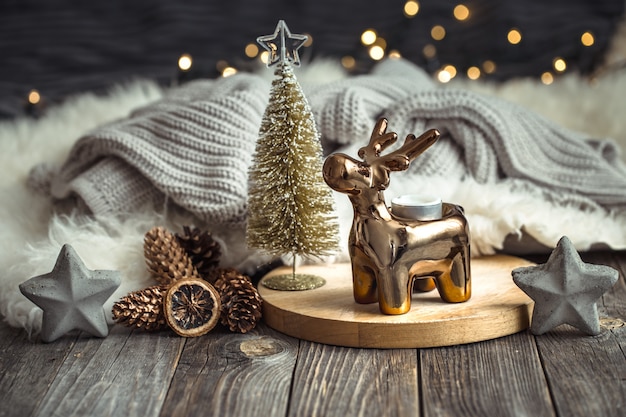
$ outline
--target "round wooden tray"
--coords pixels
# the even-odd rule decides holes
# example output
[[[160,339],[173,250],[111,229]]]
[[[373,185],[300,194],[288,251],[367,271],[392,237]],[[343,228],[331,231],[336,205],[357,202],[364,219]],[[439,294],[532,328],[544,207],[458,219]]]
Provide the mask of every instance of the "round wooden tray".
[[[465,303],[452,304],[441,301],[437,290],[413,295],[411,311],[403,315],[384,315],[380,313],[377,303],[364,305],[355,303],[353,298],[351,268],[350,264],[339,264],[300,266],[296,272],[318,274],[326,279],[327,284],[314,290],[302,291],[276,291],[259,284],[259,291],[264,301],[263,308],[264,319],[269,326],[285,334],[306,340],[328,344],[351,347],[384,348],[418,348],[447,346],[482,341],[516,333],[529,327],[533,301],[514,284],[510,273],[514,268],[532,265],[529,261],[512,256],[496,255],[472,259],[472,298]],[[278,274],[291,273],[291,267],[282,267],[271,272],[262,279]]]

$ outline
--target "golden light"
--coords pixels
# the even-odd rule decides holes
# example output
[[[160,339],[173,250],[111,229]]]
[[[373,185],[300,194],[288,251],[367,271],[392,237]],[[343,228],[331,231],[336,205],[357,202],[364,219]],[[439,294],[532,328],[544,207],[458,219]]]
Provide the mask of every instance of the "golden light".
[[[445,38],[446,32],[444,27],[440,25],[436,25],[432,27],[431,32],[431,37],[435,40],[439,41]]]
[[[450,74],[450,79],[454,78],[457,74],[457,68],[452,65],[449,64],[443,67],[443,71],[444,71]]]
[[[178,66],[181,71],[189,71],[192,65],[192,59],[191,55],[187,54],[183,54],[179,57],[178,62]]]
[[[460,4],[454,7],[453,14],[454,16],[457,20],[462,21],[466,20],[469,17],[470,13],[468,7],[462,4]]]
[[[554,59],[553,64],[554,69],[558,72],[562,72],[565,71],[567,66],[565,60],[559,57],[558,57]]]
[[[426,44],[428,45],[425,45],[422,51],[424,56],[428,59],[431,59],[435,57],[436,53],[436,48],[435,46],[431,44]]]
[[[356,64],[356,60],[351,56],[345,56],[341,58],[341,63],[344,68],[349,69],[349,70],[354,68]]]
[[[215,65],[217,70],[221,73],[229,66],[228,62],[224,60],[218,60]]]
[[[388,57],[391,59],[398,59],[402,57],[401,53],[397,50],[393,50],[389,52]]]
[[[363,32],[361,36],[361,42],[365,45],[371,45],[376,41],[377,37],[377,36],[376,32],[372,29],[368,29]]]
[[[549,72],[544,72],[541,76],[541,80],[543,84],[548,85],[552,84],[554,79],[552,74]]]
[[[387,43],[385,39],[381,37],[378,37],[374,43],[373,45],[374,45],[381,47],[384,51],[387,47]]]
[[[591,46],[595,43],[595,39],[592,33],[587,31],[588,32],[584,32],[581,36],[581,43],[585,46]]]
[[[304,47],[308,47],[312,45],[313,43],[313,38],[311,34],[307,33],[304,34],[307,36],[307,39],[303,45]]]
[[[475,66],[472,66],[467,69],[467,77],[471,80],[475,80],[479,78],[481,74],[481,72],[479,68]]]
[[[496,65],[494,61],[490,60],[485,60],[482,65],[483,69],[486,74],[490,74],[494,73],[496,69]]]
[[[438,80],[442,83],[446,83],[450,81],[451,79],[452,78],[450,73],[444,70],[442,70],[438,72],[437,76]]]
[[[235,67],[228,66],[227,67],[223,69],[222,74],[223,77],[228,77],[233,75],[237,73],[237,69],[233,68]]]
[[[380,60],[384,57],[385,53],[384,49],[381,46],[377,45],[373,45],[369,50],[369,54],[372,59],[376,60]]]
[[[253,43],[249,43],[245,48],[245,55],[250,58],[253,58],[257,56],[259,51],[259,49],[257,45]]]
[[[269,52],[265,50],[266,51],[261,52],[261,53],[259,56],[262,63],[267,64],[269,57]]]
[[[406,17],[412,17],[416,15],[419,11],[419,7],[420,7],[418,2],[413,0],[410,0],[405,3],[404,8],[404,13]]]
[[[39,103],[41,99],[40,93],[36,90],[34,89],[30,91],[28,95],[28,101],[29,103],[34,105]]]
[[[509,31],[507,35],[507,39],[510,44],[517,44],[521,42],[522,38],[521,32],[517,29],[514,28]]]

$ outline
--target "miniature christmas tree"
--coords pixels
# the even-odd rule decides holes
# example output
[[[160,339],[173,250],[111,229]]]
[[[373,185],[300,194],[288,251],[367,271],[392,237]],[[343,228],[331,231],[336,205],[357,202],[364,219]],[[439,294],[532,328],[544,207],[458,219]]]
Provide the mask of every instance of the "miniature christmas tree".
[[[338,228],[331,191],[324,183],[322,175],[322,150],[312,112],[292,69],[290,62],[299,63],[297,48],[303,44],[306,37],[291,34],[284,23],[280,21],[274,34],[259,38],[259,42],[271,52],[269,66],[278,63],[270,94],[270,99],[263,118],[253,163],[249,172],[250,180],[248,212],[247,242],[249,246],[261,249],[273,255],[293,254],[293,271],[291,275],[275,278],[270,282],[264,281],[265,285],[277,289],[306,289],[318,287],[324,283],[322,278],[295,273],[296,256],[324,256],[337,249]]]

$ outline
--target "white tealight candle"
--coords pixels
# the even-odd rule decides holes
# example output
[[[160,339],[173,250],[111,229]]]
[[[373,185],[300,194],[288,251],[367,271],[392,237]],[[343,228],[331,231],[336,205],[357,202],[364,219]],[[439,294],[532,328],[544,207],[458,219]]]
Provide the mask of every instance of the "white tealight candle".
[[[424,220],[436,220],[442,218],[442,199],[436,196],[425,194],[407,194],[392,199],[392,211],[395,216],[407,219]]]

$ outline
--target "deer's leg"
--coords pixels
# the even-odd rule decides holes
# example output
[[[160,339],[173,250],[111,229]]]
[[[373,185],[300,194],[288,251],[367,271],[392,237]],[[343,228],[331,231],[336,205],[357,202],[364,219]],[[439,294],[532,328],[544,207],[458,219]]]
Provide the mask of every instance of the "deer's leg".
[[[437,287],[441,294],[441,276],[450,272],[452,265],[452,261],[446,258],[438,260],[421,260],[412,265],[409,272],[411,277],[413,277],[415,282],[414,289],[424,292],[429,291]]]
[[[469,246],[464,246],[458,249],[452,257],[450,268],[437,279],[437,285],[440,295],[444,301],[454,303],[467,301],[471,296],[471,282],[470,261]]]
[[[404,265],[396,264],[395,266],[382,269],[379,273],[378,280],[378,285],[379,305],[380,311],[384,314],[395,315],[404,314],[409,311],[411,306],[412,282],[408,269]]]
[[[436,285],[435,280],[431,277],[418,277],[414,280],[413,291],[416,292],[429,292],[435,289]]]
[[[353,281],[353,294],[356,302],[362,304],[368,304],[378,302],[378,296],[376,274],[376,268],[370,258],[359,248],[355,246],[351,254]]]

